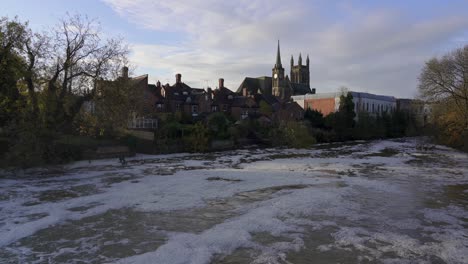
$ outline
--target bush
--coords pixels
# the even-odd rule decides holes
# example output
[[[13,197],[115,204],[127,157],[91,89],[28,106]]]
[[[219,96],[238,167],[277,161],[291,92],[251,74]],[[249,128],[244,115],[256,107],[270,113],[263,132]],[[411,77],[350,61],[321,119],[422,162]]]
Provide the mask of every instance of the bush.
[[[273,128],[270,132],[269,137],[271,141],[273,146],[286,146],[296,148],[306,148],[311,146],[316,143],[316,139],[313,136],[310,130],[304,123],[292,121],[280,123],[279,127]]]
[[[189,128],[189,135],[183,138],[186,147],[189,151],[196,152],[204,152],[208,150],[210,138],[209,137],[209,130],[200,122],[199,122]]]
[[[231,136],[230,135],[228,131],[230,123],[230,122],[223,112],[217,112],[208,116],[206,121],[209,132],[212,138],[221,139],[227,139]]]
[[[305,111],[304,115],[304,119],[309,121],[311,126],[315,128],[324,128],[325,126],[325,120],[322,113],[316,110],[313,110],[309,108]]]

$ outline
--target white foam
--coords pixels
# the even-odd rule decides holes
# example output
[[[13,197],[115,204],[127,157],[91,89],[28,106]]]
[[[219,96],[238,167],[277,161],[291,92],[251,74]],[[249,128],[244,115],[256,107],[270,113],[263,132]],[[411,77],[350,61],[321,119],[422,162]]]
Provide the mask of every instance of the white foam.
[[[89,163],[81,162],[69,165],[63,175],[49,179],[0,181],[0,191],[11,194],[10,199],[0,200],[0,247],[5,247],[42,229],[73,220],[101,214],[112,209],[130,208],[146,212],[156,212],[189,209],[206,206],[208,201],[230,198],[244,192],[258,192],[259,200],[246,198],[247,204],[237,202],[233,211],[237,215],[200,233],[169,233],[167,242],[156,250],[120,260],[121,263],[209,263],[215,255],[226,256],[240,248],[251,248],[259,252],[256,263],[286,262],[287,252],[302,250],[304,246],[303,235],[311,230],[319,230],[326,227],[339,228],[333,235],[335,242],[318,246],[317,250],[325,252],[335,248],[346,250],[358,250],[364,252],[363,258],[376,259],[386,252],[392,252],[402,258],[423,258],[429,255],[435,255],[448,262],[456,263],[467,258],[463,251],[467,238],[462,235],[464,230],[463,221],[468,217],[465,208],[455,206],[439,209],[425,209],[420,211],[423,220],[412,218],[383,220],[372,211],[366,212],[359,202],[359,192],[366,190],[386,195],[382,197],[400,196],[409,191],[404,184],[412,177],[425,180],[429,188],[437,188],[440,180],[455,183],[466,181],[468,171],[461,164],[458,169],[462,174],[452,175],[442,170],[414,167],[405,163],[411,156],[399,155],[388,157],[356,158],[356,153],[374,153],[388,147],[413,154],[415,142],[377,141],[369,144],[338,148],[357,152],[332,158],[320,157],[322,150],[295,150],[291,149],[243,150],[235,151],[230,157],[223,153],[216,153],[222,157],[208,161],[194,154],[139,156],[128,160],[140,161],[129,167],[115,166],[116,160],[106,160]],[[35,205],[26,205],[38,201],[38,194],[55,190],[65,190],[84,184],[95,186],[100,192],[53,202],[43,201]],[[371,230],[364,227],[342,226],[341,219],[357,224],[368,219],[381,222],[393,230]],[[403,228],[427,232],[437,243],[423,243],[416,239],[400,233]],[[267,232],[279,240],[265,246],[253,240],[253,234]],[[369,175],[362,177],[358,168],[364,162],[385,169]],[[280,154],[286,158],[247,163],[235,168],[229,167],[243,160],[266,159],[273,154]],[[173,175],[160,176],[157,172],[161,168],[176,171]],[[119,183],[108,183],[111,178],[124,176],[129,178]],[[240,181],[207,181],[208,177],[218,177]],[[287,158],[289,154],[304,154],[311,157]],[[29,215],[46,214],[42,218],[30,220]],[[70,211],[71,209],[90,205],[89,209]],[[197,170],[187,171],[183,167],[197,167]],[[442,227],[430,225],[433,223],[445,223]],[[387,262],[397,261],[401,258],[388,258]],[[324,217],[331,220],[318,220],[313,217]],[[267,188],[277,188],[269,193]],[[349,171],[357,175],[348,176]],[[118,243],[129,243],[125,239]],[[165,158],[170,159],[168,163],[164,163]]]

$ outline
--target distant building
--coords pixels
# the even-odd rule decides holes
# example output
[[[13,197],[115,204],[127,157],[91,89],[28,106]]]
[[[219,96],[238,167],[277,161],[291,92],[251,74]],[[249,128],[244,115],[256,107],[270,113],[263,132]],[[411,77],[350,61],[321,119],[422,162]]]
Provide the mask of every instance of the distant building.
[[[392,96],[378,95],[368,93],[349,91],[353,97],[353,100],[356,113],[365,112],[375,115],[383,113],[389,113],[396,110],[396,98]],[[311,109],[319,111],[325,116],[331,113],[339,110],[341,93],[321,93],[317,94],[310,94],[295,96],[291,98],[300,105],[304,110]]]
[[[176,74],[176,82],[172,85],[167,84],[163,85],[158,81],[153,92],[156,98],[154,105],[157,113],[176,113],[178,112],[183,113],[189,116],[196,117],[201,113],[211,112],[211,98],[209,98],[209,94],[203,89],[199,88],[192,88],[184,83],[182,81],[182,74]]]
[[[259,119],[263,122],[298,120],[303,119],[304,109],[295,102],[291,100],[291,96],[315,93],[315,89],[311,90],[310,85],[309,58],[306,59],[306,64],[302,66],[302,55],[299,55],[298,65],[294,65],[294,61],[291,57],[291,72],[292,80],[287,76],[281,62],[279,41],[278,43],[276,60],[271,77],[245,78],[235,93],[224,85],[224,79],[220,78],[218,89],[210,89],[193,88],[183,82],[181,73],[176,74],[175,83],[171,85],[167,83],[163,85],[158,80],[156,84],[148,84],[148,74],[132,78],[128,76],[128,68],[124,67],[122,75],[118,80],[125,79],[135,87],[135,91],[143,92],[151,107],[145,111],[149,114],[142,116],[135,116],[129,123],[129,128],[153,128],[157,121],[154,116],[158,117],[164,114],[173,114],[180,113],[187,117],[200,120],[215,112],[222,112],[232,116],[235,120],[252,119]],[[116,81],[107,81],[109,84]],[[92,109],[92,105],[87,107]]]

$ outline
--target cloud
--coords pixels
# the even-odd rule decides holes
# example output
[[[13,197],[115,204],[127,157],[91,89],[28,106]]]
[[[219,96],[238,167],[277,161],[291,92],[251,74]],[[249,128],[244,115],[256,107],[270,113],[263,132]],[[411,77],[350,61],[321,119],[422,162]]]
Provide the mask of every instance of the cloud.
[[[416,18],[398,9],[374,8],[363,8],[344,2],[334,5],[328,2],[291,0],[286,3],[281,0],[242,0],[238,1],[182,0],[162,1],[140,0],[104,0],[108,5],[121,16],[137,26],[148,30],[148,34],[162,32],[176,32],[185,38],[180,41],[163,45],[159,43],[134,43],[131,59],[139,67],[149,71],[151,80],[158,79],[172,83],[175,72],[181,72],[185,82],[196,87],[207,85],[216,86],[216,78],[223,77],[227,86],[235,90],[245,76],[270,75],[275,60],[276,40],[281,39],[283,65],[289,73],[289,57],[294,53],[296,60],[299,52],[311,55],[311,85],[318,88],[318,92],[334,91],[344,84],[351,89],[405,97],[414,95],[416,91],[417,77],[424,61],[459,42],[451,41],[465,37],[468,21],[464,14],[455,12],[445,15],[420,17]]]

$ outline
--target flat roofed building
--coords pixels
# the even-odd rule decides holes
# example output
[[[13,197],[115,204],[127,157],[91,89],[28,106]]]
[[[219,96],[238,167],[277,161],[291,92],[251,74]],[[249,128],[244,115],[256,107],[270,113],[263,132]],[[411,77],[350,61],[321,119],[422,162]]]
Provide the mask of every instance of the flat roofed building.
[[[356,113],[365,112],[376,115],[386,112],[389,113],[396,110],[396,98],[392,96],[379,95],[367,93],[350,91],[351,95],[353,96],[353,100]],[[319,111],[325,116],[331,113],[339,110],[340,103],[341,91],[336,93],[323,93],[292,96],[292,99],[305,109],[303,110],[311,109]]]

